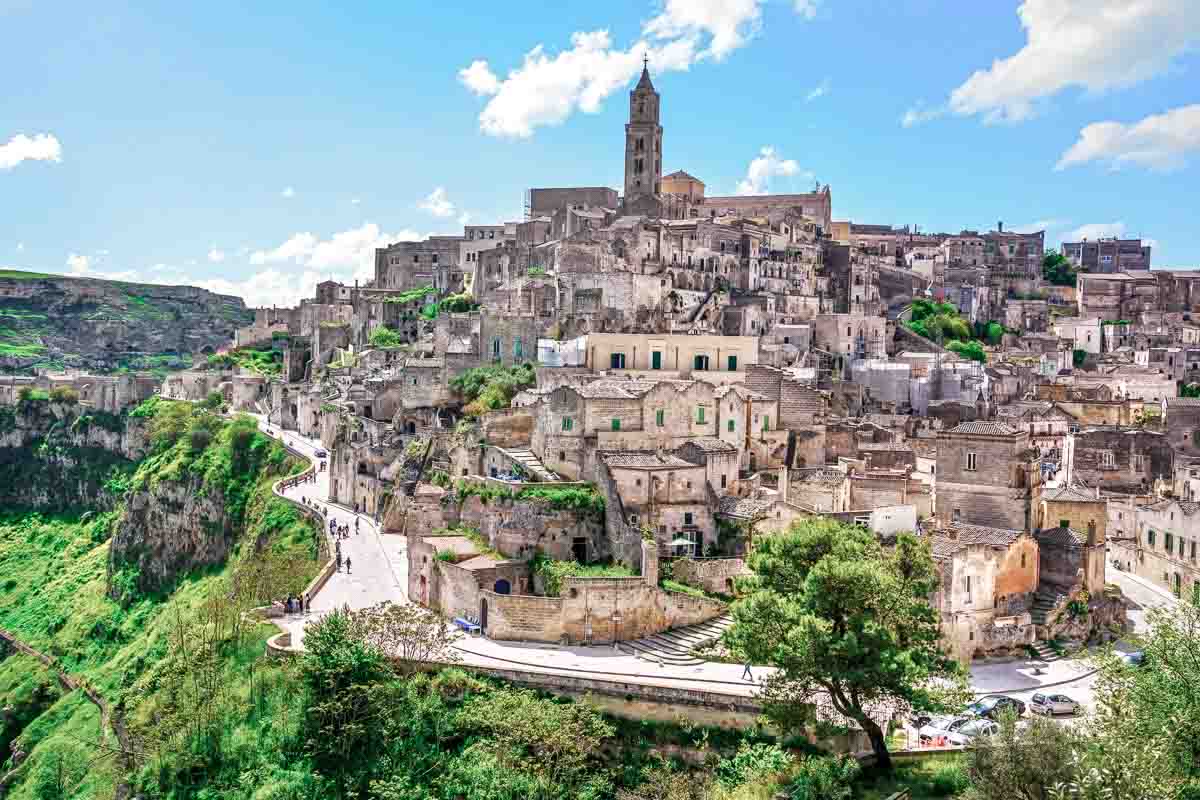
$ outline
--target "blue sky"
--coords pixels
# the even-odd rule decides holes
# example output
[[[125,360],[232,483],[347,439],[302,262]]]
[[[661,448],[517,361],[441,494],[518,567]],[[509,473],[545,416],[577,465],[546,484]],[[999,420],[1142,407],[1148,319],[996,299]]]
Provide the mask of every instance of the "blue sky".
[[[1190,0],[1054,0],[951,2],[930,0],[698,0],[532,3],[190,4],[0,2],[0,266],[198,285],[244,295],[250,303],[293,302],[326,275],[346,280],[369,275],[372,249],[380,243],[518,217],[527,186],[621,185],[625,98],[647,50],[663,104],[665,171],[683,168],[707,182],[709,193],[808,190],[816,180],[832,186],[835,219],[943,229],[1044,226],[1050,243],[1074,232],[1135,234],[1155,241],[1155,266],[1200,267],[1200,228],[1195,222],[1200,145],[1200,3]]]

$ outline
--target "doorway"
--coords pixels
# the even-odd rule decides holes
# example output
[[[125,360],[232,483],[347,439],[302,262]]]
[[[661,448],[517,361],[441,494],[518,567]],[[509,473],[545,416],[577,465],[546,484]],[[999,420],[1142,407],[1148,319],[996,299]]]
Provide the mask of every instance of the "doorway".
[[[580,564],[587,564],[587,539],[583,537],[574,537],[572,544],[572,551],[574,560]]]
[[[481,629],[481,633],[485,633],[488,622],[488,606],[486,598],[481,598],[480,605],[480,615],[479,624]]]

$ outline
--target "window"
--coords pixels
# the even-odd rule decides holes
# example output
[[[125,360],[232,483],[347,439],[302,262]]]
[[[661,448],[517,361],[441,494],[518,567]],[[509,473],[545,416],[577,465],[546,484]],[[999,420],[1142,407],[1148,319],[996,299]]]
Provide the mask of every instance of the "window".
[[[1102,467],[1115,467],[1115,461],[1114,452],[1106,450],[1101,453]]]
[[[720,484],[722,489],[726,488],[727,482],[727,476],[723,474],[720,477]],[[1193,543],[1193,558],[1195,558],[1195,546]]]
[[[501,341],[499,337],[493,338],[493,360],[500,360],[501,356]]]
[[[662,353],[659,351],[653,351],[651,355],[651,369],[656,370],[660,370],[662,367]]]
[[[770,419],[768,415],[764,415],[763,419],[763,423],[762,430],[765,431],[770,431]]]
[[[1195,541],[1191,541],[1190,546],[1190,559],[1195,560],[1197,556],[1197,544]]]
[[[728,432],[735,432],[735,422],[733,419],[729,419],[727,424],[727,428]]]
[[[1068,519],[1060,519],[1058,527],[1063,528],[1069,528],[1070,524]]]
[[[1169,555],[1173,548],[1173,540],[1174,538],[1172,533],[1168,532],[1164,534],[1164,540],[1165,550]]]
[[[971,471],[975,471],[977,468],[977,453],[967,453],[966,470]]]
[[[961,519],[961,509],[957,508],[953,508],[953,519],[956,521]]]
[[[684,517],[684,526],[693,526],[693,514],[690,512],[685,512]]]
[[[625,355],[622,353],[613,353],[610,357],[610,369],[625,369]]]
[[[971,577],[971,575],[964,576],[964,590],[967,603],[971,602],[971,594],[972,584]]]
[[[571,431],[573,428],[573,418],[569,417],[564,417],[562,420],[562,431]]]
[[[693,366],[694,370],[703,371],[709,370],[709,357],[706,355],[696,355],[694,358],[694,364]]]
[[[1148,529],[1146,533],[1146,542],[1148,547],[1155,547],[1156,532],[1152,529]]]
[[[1185,540],[1181,537],[1178,542],[1178,554],[1180,558],[1185,558]]]
[[[621,423],[620,419],[615,418],[611,420],[611,430],[615,432],[619,432],[621,428]]]
[[[705,409],[702,405],[697,408],[697,423],[702,425],[705,421]]]
[[[432,263],[437,265],[439,257],[438,254],[433,254],[432,257]]]
[[[738,359],[736,355],[730,355],[727,360],[728,366],[728,371],[732,372],[737,370]]]
[[[661,409],[657,409],[655,413],[656,423],[657,426],[662,427],[665,425],[665,410]]]
[[[1026,566],[1026,554],[1022,552],[1021,557],[1021,567],[1023,570]]]
[[[523,353],[522,342],[520,337],[516,337],[514,340],[513,351],[514,355],[514,359],[520,359],[523,357]]]
[[[560,462],[566,460],[565,451],[559,451],[558,454],[558,459]]]

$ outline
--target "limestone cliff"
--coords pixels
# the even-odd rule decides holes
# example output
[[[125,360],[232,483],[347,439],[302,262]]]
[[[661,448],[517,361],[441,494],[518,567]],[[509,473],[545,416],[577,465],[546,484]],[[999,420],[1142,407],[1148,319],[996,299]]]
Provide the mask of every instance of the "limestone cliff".
[[[15,406],[0,406],[0,504],[51,511],[82,507],[108,509],[118,502],[124,479],[133,472],[136,461],[145,455],[147,447],[145,427],[141,420],[92,411],[77,404],[32,401]]]
[[[27,372],[36,367],[76,367],[99,372],[123,368],[140,369],[190,365],[190,355],[214,351],[232,341],[236,328],[252,323],[253,315],[239,298],[217,294],[195,287],[120,282],[0,270],[0,372]]]
[[[221,491],[205,490],[201,477],[183,481],[162,481],[126,495],[124,510],[115,528],[110,545],[110,576],[125,570],[131,575],[136,586],[142,592],[159,592],[170,588],[180,576],[196,570],[223,564],[229,556],[239,530],[227,510]],[[125,587],[115,586],[117,595]]]

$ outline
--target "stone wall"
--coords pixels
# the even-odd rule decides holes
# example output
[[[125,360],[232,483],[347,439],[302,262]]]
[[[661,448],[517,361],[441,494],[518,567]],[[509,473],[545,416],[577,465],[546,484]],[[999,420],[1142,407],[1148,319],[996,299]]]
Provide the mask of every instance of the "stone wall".
[[[735,579],[752,574],[742,558],[691,559],[681,558],[671,563],[671,575],[673,579],[687,585],[697,587],[713,593],[733,594]]]
[[[525,449],[530,448],[535,419],[532,412],[527,409],[514,409],[510,408],[487,412],[480,419],[482,433],[490,445],[506,449]]]

